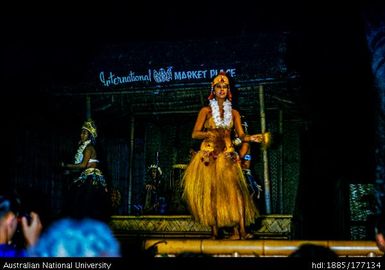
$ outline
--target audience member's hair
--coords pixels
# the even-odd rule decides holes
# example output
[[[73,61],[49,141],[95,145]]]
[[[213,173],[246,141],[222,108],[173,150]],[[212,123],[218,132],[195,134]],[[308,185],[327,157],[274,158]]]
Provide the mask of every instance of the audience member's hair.
[[[9,200],[5,197],[4,196],[0,196],[0,218],[1,218],[10,211],[11,211],[11,204]]]
[[[12,212],[16,215],[18,215],[20,210],[20,198],[14,194],[7,194],[3,195],[0,195],[0,218],[4,216],[6,214],[10,212]]]
[[[100,221],[91,219],[85,219],[79,220],[66,218],[53,223],[42,236],[36,245],[29,250],[28,255],[32,257],[121,257],[120,245],[108,225]]]
[[[338,258],[338,256],[334,251],[327,247],[319,245],[311,244],[303,244],[295,251],[291,254],[290,253],[289,257],[306,258],[331,259]]]

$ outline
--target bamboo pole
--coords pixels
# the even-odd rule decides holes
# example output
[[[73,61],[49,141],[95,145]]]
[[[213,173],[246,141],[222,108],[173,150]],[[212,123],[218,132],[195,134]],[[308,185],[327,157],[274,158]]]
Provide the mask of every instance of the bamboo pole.
[[[91,110],[91,98],[88,94],[86,97],[86,113],[85,111],[86,120],[92,119],[90,118],[92,117]]]
[[[131,118],[131,122],[130,143],[130,147],[129,166],[129,181],[128,200],[128,214],[131,214],[132,199],[132,195],[133,175],[133,168],[134,144],[135,124],[135,118],[133,115]]]
[[[265,204],[265,208],[266,214],[271,214],[271,201],[270,186],[269,167],[268,160],[267,149],[263,147],[262,149],[263,157],[263,164],[264,184]],[[266,117],[265,113],[264,96],[264,89],[263,85],[259,85],[259,92],[260,110],[261,130],[262,134],[266,132]]]
[[[375,241],[342,241],[326,240],[322,241],[312,240],[229,240],[215,240],[203,239],[183,240],[161,239],[150,239],[145,241],[144,246],[146,250],[156,247],[156,254],[163,254],[176,255],[186,253],[204,254],[213,255],[232,255],[237,254],[241,256],[272,257],[287,257],[299,248],[302,244],[312,244],[329,248],[341,257],[347,256],[354,257],[380,257],[385,254],[377,248]]]
[[[284,172],[284,151],[283,142],[281,142],[279,148],[280,161],[279,172],[279,191],[278,189],[279,195],[279,212],[281,215],[284,211],[283,212],[284,202],[283,204],[284,198],[283,186]],[[279,111],[279,133],[283,138],[283,112],[281,108]]]

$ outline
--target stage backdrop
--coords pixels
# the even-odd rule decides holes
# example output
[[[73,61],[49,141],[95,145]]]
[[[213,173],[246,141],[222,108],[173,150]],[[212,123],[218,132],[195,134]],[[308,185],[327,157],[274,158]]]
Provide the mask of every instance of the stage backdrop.
[[[89,116],[95,120],[99,130],[98,147],[102,164],[110,185],[119,199],[114,214],[125,215],[139,214],[140,206],[143,202],[143,191],[147,168],[156,162],[161,167],[166,188],[166,214],[186,212],[180,199],[178,185],[184,164],[188,163],[190,149],[199,149],[199,142],[191,140],[191,133],[199,109],[207,103],[211,79],[222,69],[231,76],[235,106],[247,119],[250,133],[261,133],[260,90],[263,85],[267,130],[273,133],[274,143],[268,151],[272,214],[294,214],[301,167],[301,134],[306,126],[306,119],[303,115],[299,95],[301,88],[300,77],[288,67],[286,59],[289,33],[280,33],[262,33],[253,35],[199,41],[136,43],[112,45],[101,48],[90,62],[81,83],[74,85],[56,85],[41,94],[39,101],[41,105],[39,119],[31,119],[30,129],[18,137],[15,161],[18,165],[11,166],[10,184],[17,187],[27,186],[46,194],[52,213],[60,213],[63,193],[69,180],[60,172],[57,165],[63,160],[70,161],[75,150],[82,122]],[[252,170],[255,177],[263,184],[262,154],[258,145],[252,145]],[[260,210],[264,212],[264,196],[259,201]],[[35,160],[32,164],[24,161]],[[40,121],[36,125],[32,121]]]

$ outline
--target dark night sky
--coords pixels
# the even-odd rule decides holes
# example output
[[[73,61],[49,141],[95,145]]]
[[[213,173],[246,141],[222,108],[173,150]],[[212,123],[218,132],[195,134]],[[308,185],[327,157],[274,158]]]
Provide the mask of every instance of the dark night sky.
[[[106,44],[115,44],[140,41],[200,39],[228,36],[252,35],[261,31],[287,31],[299,33],[304,42],[298,50],[305,51],[294,51],[295,65],[307,65],[311,63],[303,63],[307,53],[330,46],[346,46],[344,50],[355,50],[349,45],[340,43],[347,39],[354,43],[353,35],[357,30],[359,8],[355,6],[337,7],[324,4],[308,6],[301,4],[284,4],[274,1],[270,4],[241,3],[231,5],[208,3],[202,4],[198,2],[185,6],[164,3],[151,4],[147,3],[137,7],[110,5],[92,7],[95,11],[84,7],[79,10],[68,7],[62,9],[58,7],[52,12],[12,12],[4,14],[0,19],[2,36],[2,41],[0,45],[2,61],[1,70],[9,74],[39,74],[43,82],[48,79],[58,79],[62,83],[63,79],[76,80],[82,77],[74,75],[82,71],[97,49]],[[66,71],[71,75],[56,78],[62,69]],[[322,34],[327,40],[322,40]]]
[[[69,83],[80,81],[85,68],[98,49],[106,44],[116,44],[139,41],[201,39],[228,36],[252,35],[261,31],[287,31],[296,33],[299,39],[292,42],[290,63],[293,68],[306,70],[310,67],[316,72],[333,66],[321,61],[343,61],[349,66],[353,54],[357,53],[357,38],[360,34],[359,23],[359,7],[353,5],[341,7],[313,3],[310,5],[274,2],[269,4],[245,3],[241,2],[230,5],[226,4],[193,2],[184,6],[165,2],[154,4],[144,3],[136,7],[113,4],[88,7],[84,6],[79,9],[58,6],[50,12],[42,11],[35,7],[37,12],[7,12],[0,18],[2,38],[0,55],[2,59],[0,69],[5,79],[13,80],[16,75],[33,77],[35,82],[43,84],[51,80],[64,83],[67,79]],[[312,63],[305,62],[317,52],[320,58]],[[345,59],[333,59],[342,52]],[[336,66],[336,72],[341,71]]]
[[[107,44],[124,44],[133,41],[144,41],[200,39],[233,36],[251,35],[263,31],[286,31],[293,33],[289,42],[287,61],[289,69],[299,71],[304,79],[304,105],[310,115],[326,128],[355,128],[356,120],[364,116],[357,111],[357,107],[363,107],[363,112],[368,112],[363,101],[370,99],[368,91],[361,91],[370,85],[369,64],[360,13],[363,9],[358,5],[339,6],[313,3],[306,5],[291,1],[284,4],[274,1],[269,4],[245,3],[241,1],[232,5],[220,3],[206,3],[192,2],[183,6],[165,2],[154,4],[144,3],[137,7],[112,4],[88,7],[84,6],[79,9],[57,6],[51,13],[34,8],[37,12],[8,12],[0,18],[1,37],[0,50],[0,76],[3,87],[0,91],[6,96],[12,96],[16,93],[20,96],[32,96],[38,91],[51,85],[75,84],[82,81],[87,68],[98,50]],[[336,119],[326,120],[338,111]],[[363,126],[364,131],[369,127]]]
[[[262,31],[287,31],[293,33],[289,42],[287,62],[289,69],[299,71],[304,80],[303,95],[304,107],[308,116],[314,122],[312,142],[326,158],[337,159],[354,149],[360,153],[359,159],[349,158],[343,166],[359,163],[358,172],[349,172],[361,178],[369,165],[362,165],[362,156],[367,156],[367,148],[359,144],[353,134],[360,130],[364,141],[372,141],[371,112],[371,79],[361,16],[362,6],[352,4],[344,6],[311,3],[311,5],[273,2],[269,4],[245,3],[240,2],[232,5],[192,2],[185,5],[168,4],[164,2],[155,4],[144,3],[137,7],[131,6],[118,6],[113,4],[97,6],[88,9],[84,6],[79,9],[57,6],[51,13],[33,8],[38,12],[9,12],[0,17],[2,41],[0,45],[0,76],[3,87],[1,89],[2,94],[11,98],[6,101],[8,105],[15,101],[13,97],[17,94],[19,112],[31,105],[19,103],[24,99],[29,104],[34,94],[50,85],[75,84],[82,81],[89,63],[100,48],[107,44],[124,44],[132,41],[185,40],[248,35]],[[326,149],[334,151],[335,156],[327,157]]]

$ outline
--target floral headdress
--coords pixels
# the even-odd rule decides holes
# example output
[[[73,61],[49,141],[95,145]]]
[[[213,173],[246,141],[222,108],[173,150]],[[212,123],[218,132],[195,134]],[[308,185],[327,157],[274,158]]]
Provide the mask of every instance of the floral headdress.
[[[226,73],[227,72],[221,71],[213,80],[211,84],[211,91],[209,96],[208,99],[211,100],[215,98],[214,91],[214,86],[219,83],[224,83],[228,85],[228,87],[230,84],[229,79]],[[232,94],[229,87],[227,95],[229,100],[232,101]]]
[[[155,170],[157,170],[160,177],[162,175],[162,171],[160,167],[154,164],[153,164],[149,166],[148,169],[149,172],[154,169]]]
[[[95,124],[93,120],[89,119],[90,120],[85,121],[82,127],[82,129],[84,129],[88,131],[95,140],[97,136],[97,130]]]

